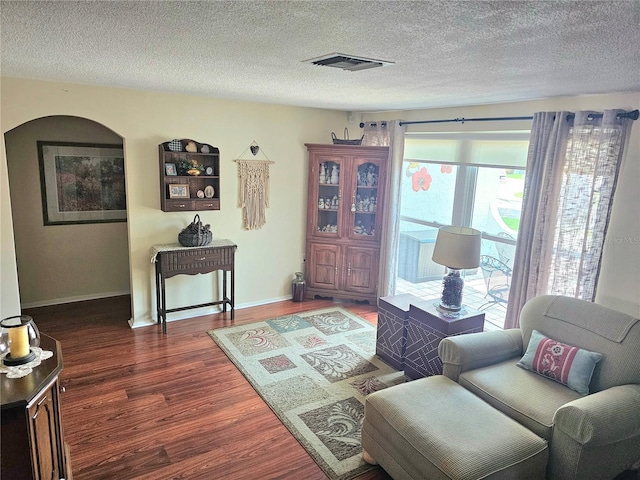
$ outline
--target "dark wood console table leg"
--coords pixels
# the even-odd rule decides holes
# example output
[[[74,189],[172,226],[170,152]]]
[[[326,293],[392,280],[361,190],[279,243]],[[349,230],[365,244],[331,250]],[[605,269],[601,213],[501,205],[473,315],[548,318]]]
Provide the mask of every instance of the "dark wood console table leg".
[[[222,270],[223,287],[222,300],[223,313],[226,313],[227,309],[227,272],[226,270]]]
[[[160,312],[162,323],[162,330],[163,334],[166,334],[166,296],[165,283],[165,279],[162,274],[160,278],[161,290],[161,307]]]
[[[231,279],[231,295],[230,299],[231,311],[231,320],[235,319],[234,318],[235,292],[234,271],[232,268],[230,273]]]
[[[158,255],[155,263],[156,281],[156,299],[157,319],[157,323],[162,323],[162,330],[166,335],[166,304],[165,281],[164,275],[162,273],[162,256]]]
[[[161,260],[157,259],[155,263],[155,279],[156,293],[155,291],[156,297],[156,309],[157,319],[156,323],[161,323],[161,302],[160,297],[161,299],[160,285],[161,271],[159,261]]]

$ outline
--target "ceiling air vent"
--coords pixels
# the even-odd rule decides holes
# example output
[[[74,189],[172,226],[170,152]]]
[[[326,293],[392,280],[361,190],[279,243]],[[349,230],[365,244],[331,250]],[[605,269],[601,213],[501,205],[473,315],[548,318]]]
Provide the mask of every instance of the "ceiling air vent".
[[[339,68],[350,71],[356,71],[384,66],[393,64],[394,62],[379,60],[336,53],[330,54],[303,61],[306,63],[310,63],[315,65]]]

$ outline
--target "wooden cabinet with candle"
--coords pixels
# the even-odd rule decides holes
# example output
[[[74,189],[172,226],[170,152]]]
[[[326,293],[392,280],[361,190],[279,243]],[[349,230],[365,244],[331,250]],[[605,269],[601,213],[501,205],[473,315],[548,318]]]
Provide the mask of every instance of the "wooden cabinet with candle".
[[[60,394],[58,376],[62,368],[62,356],[59,342],[45,335],[41,335],[40,345],[42,349],[52,351],[54,356],[43,361],[28,375],[21,378],[7,378],[6,374],[0,375],[1,424],[0,463],[0,479],[32,479],[37,480],[62,479],[71,480],[72,476],[67,446],[64,442],[60,412]]]

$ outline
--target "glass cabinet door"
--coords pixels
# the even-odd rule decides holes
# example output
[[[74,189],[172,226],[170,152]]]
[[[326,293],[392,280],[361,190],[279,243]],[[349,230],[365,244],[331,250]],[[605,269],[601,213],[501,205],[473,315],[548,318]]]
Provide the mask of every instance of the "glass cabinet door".
[[[379,219],[382,214],[382,204],[379,197],[379,192],[382,193],[383,185],[378,184],[384,180],[384,175],[378,162],[363,159],[354,161],[353,175],[350,179],[351,194],[350,203],[350,221],[348,234],[350,238],[380,240],[380,224]]]
[[[318,156],[317,173],[314,172],[315,180],[311,180],[316,183],[313,190],[317,192],[317,208],[315,217],[315,231],[317,236],[338,237],[342,234],[341,229],[341,209],[343,177],[347,173],[343,171],[343,166],[340,158],[325,156]]]

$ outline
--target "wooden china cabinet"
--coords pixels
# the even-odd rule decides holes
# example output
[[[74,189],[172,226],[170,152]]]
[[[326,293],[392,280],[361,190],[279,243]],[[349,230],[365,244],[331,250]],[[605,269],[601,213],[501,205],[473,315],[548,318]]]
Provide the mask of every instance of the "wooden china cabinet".
[[[380,247],[385,199],[385,185],[387,170],[388,147],[306,144],[309,162],[306,240],[306,298],[312,298],[316,296],[363,300],[375,304],[377,299]]]

